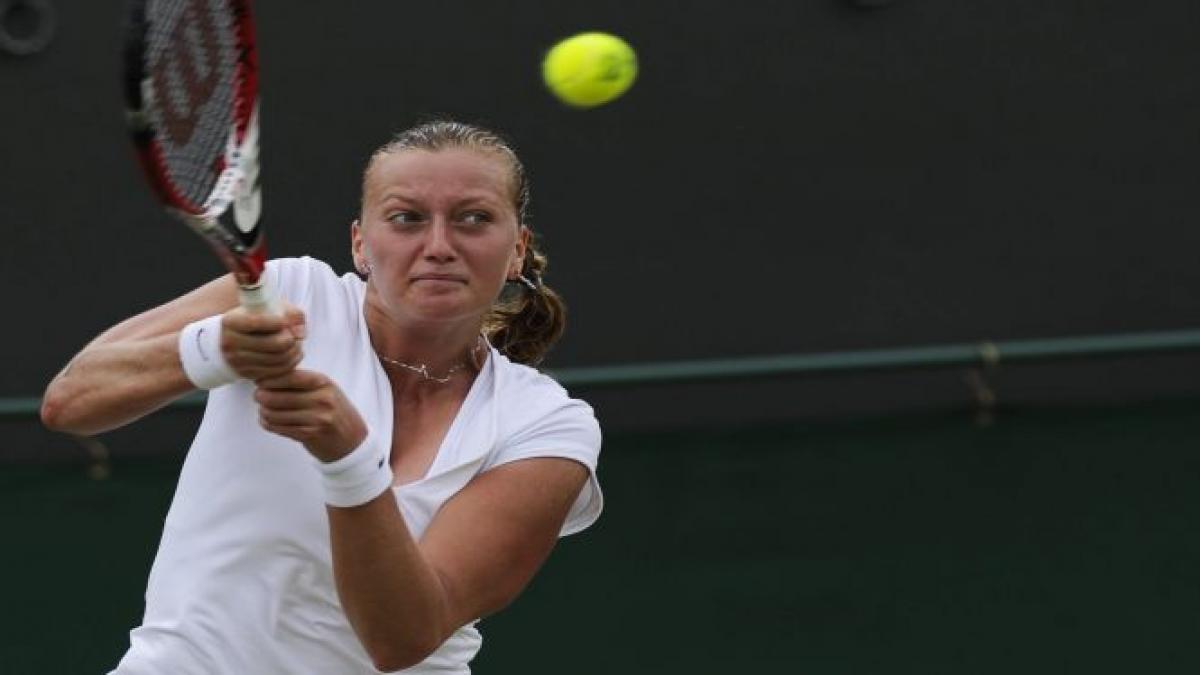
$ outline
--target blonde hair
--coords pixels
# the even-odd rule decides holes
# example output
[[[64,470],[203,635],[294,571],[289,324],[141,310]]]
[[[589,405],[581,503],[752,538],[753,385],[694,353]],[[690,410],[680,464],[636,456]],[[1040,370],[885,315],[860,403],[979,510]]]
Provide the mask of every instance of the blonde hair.
[[[538,248],[537,236],[532,233],[521,266],[521,276],[531,284],[531,288],[522,283],[511,283],[504,289],[484,320],[483,333],[495,347],[513,361],[529,365],[537,365],[560,338],[565,330],[566,308],[562,298],[543,282],[549,259]],[[504,158],[508,164],[513,204],[520,224],[527,226],[530,189],[526,171],[511,144],[497,133],[479,126],[448,120],[438,120],[423,123],[401,132],[373,153],[364,172],[364,186],[368,172],[379,157],[408,150],[438,151],[461,148],[493,153]]]

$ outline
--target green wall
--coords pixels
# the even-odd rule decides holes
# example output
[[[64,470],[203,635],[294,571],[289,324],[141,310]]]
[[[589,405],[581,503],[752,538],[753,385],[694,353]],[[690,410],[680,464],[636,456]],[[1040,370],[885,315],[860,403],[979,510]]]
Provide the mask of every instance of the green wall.
[[[601,473],[609,506],[593,531],[565,540],[529,590],[506,612],[484,622],[485,647],[475,665],[478,673],[932,673],[1195,672],[1200,666],[1200,587],[1195,578],[1200,565],[1200,459],[1195,451],[1200,402],[1180,401],[1136,408],[1005,411],[989,426],[978,426],[967,413],[709,432],[619,434],[606,440]],[[104,673],[125,649],[126,631],[139,617],[142,588],[179,462],[178,458],[117,461],[110,480],[92,481],[81,464],[0,466],[0,523],[7,541],[0,568],[5,587],[0,673]]]

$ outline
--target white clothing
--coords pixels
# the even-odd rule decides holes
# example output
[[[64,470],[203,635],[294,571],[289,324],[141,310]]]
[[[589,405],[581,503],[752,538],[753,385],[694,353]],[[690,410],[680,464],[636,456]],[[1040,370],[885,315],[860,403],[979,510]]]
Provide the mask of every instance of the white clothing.
[[[211,391],[201,426],[187,455],[148,583],[144,623],[131,632],[131,647],[112,675],[349,675],[377,673],[342,611],[334,586],[328,525],[319,473],[303,445],[260,428],[251,383],[241,381]],[[555,381],[531,368],[513,363],[493,348],[452,423],[425,478],[393,489],[410,532],[419,539],[438,509],[480,472],[517,459],[545,456],[566,457],[586,465],[592,477],[575,502],[561,534],[565,536],[588,527],[601,512],[602,499],[595,473],[601,437],[591,407],[570,397]],[[393,407],[390,383],[372,348],[363,314],[364,283],[351,273],[339,278],[328,265],[310,258],[275,260],[268,265],[269,280],[285,299],[306,311],[307,326],[303,367],[331,377],[356,407],[374,435],[384,440],[392,437]],[[482,641],[473,623],[458,630],[428,659],[404,673],[465,674]]]

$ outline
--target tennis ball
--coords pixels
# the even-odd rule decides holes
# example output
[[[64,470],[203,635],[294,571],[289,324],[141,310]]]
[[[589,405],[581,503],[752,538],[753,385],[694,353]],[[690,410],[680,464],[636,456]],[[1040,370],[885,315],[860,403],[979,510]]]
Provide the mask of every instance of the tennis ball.
[[[635,80],[638,68],[636,55],[631,46],[619,37],[601,32],[585,32],[560,41],[549,50],[544,58],[542,70],[545,83],[554,95],[568,105],[583,108],[595,107],[613,100],[628,90]]]

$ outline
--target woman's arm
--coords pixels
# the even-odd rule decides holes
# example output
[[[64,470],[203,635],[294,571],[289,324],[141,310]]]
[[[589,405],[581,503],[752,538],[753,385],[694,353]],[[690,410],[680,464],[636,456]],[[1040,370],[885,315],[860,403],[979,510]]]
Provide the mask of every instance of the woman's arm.
[[[412,539],[391,490],[358,508],[328,507],[335,577],[340,600],[353,627],[378,669],[387,672],[419,664],[461,626],[502,609],[519,595],[552,551],[572,504],[588,477],[587,468],[571,459],[547,457],[514,461],[481,474],[442,507],[419,542]]]
[[[568,513],[589,475],[585,466],[567,458],[541,457],[512,461],[480,474],[441,507],[419,542],[412,537],[390,488],[362,505],[345,508],[327,506],[336,586],[345,614],[378,670],[388,672],[419,664],[462,625],[503,608],[522,591],[552,550]],[[322,462],[335,462],[359,446],[370,433],[358,412],[332,380],[320,373],[298,369],[279,377],[259,380],[255,399],[260,407],[260,422],[265,429],[303,443],[312,455]]]
[[[236,285],[230,276],[213,281],[181,297],[128,319],[106,331],[81,350],[50,383],[43,397],[40,419],[50,429],[80,434],[95,434],[127,424],[163,406],[193,389],[180,364],[177,345],[179,331],[190,322],[227,310],[237,304]]]
[[[290,308],[285,318],[252,315],[238,308],[237,286],[231,276],[216,279],[179,298],[124,321],[100,335],[77,354],[49,384],[42,400],[41,417],[43,424],[53,430],[90,435],[114,429],[141,418],[194,389],[183,370],[177,345],[180,331],[191,322],[223,312],[222,351],[233,370],[245,378],[292,368],[300,360],[298,340],[283,326],[302,322],[302,315]],[[254,350],[268,350],[266,357]],[[262,364],[273,366],[265,371]]]

